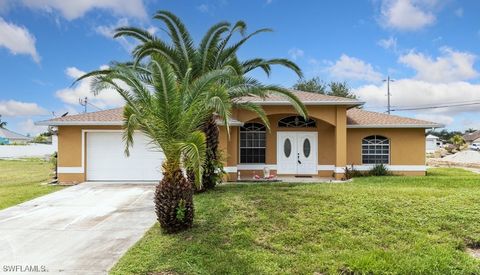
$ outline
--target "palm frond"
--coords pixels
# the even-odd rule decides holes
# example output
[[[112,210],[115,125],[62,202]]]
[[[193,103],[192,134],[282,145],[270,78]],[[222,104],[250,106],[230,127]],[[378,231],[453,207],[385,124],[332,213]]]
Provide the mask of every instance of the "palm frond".
[[[248,35],[233,45],[221,51],[219,58],[217,60],[216,68],[221,67],[221,65],[227,63],[231,58],[235,56],[239,48],[245,43],[253,37],[261,33],[267,32],[271,32],[272,30],[268,28],[264,28],[256,31]]]
[[[251,102],[243,102],[239,103],[235,103],[233,106],[234,108],[241,109],[255,113],[261,120],[267,128],[269,131],[270,129],[270,125],[268,117],[266,113],[263,108],[259,105]]]
[[[134,27],[120,27],[115,30],[113,38],[123,37],[124,36],[134,38],[143,42],[151,41],[156,39],[155,36],[146,30],[140,28]]]
[[[305,106],[302,102],[294,93],[287,89],[274,85],[269,85],[264,87],[269,90],[270,93],[284,96],[293,106],[294,108],[298,113],[300,115],[305,118],[307,118],[308,114],[307,110]]]
[[[185,167],[189,170],[194,171],[195,175],[195,184],[200,188],[202,184],[203,164],[205,161],[206,149],[205,138],[205,134],[198,130],[191,133],[186,140],[182,142],[178,142],[177,144],[185,162]]]
[[[226,22],[220,22],[220,23],[213,25],[207,32],[203,38],[200,44],[198,51],[201,58],[201,72],[206,72],[207,68],[212,67],[207,63],[211,62],[216,55],[219,49],[218,44],[221,38],[222,34],[229,30],[230,23]]]
[[[169,30],[172,40],[176,47],[181,50],[184,59],[189,63],[194,59],[195,51],[193,41],[187,29],[181,20],[176,16],[172,13],[168,11],[158,11],[154,16],[155,19],[158,19],[163,21]]]

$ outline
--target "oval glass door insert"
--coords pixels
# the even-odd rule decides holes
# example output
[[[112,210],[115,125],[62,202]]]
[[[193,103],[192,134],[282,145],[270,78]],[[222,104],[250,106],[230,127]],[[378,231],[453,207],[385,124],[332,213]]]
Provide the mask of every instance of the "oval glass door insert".
[[[292,145],[290,140],[291,139],[287,138],[284,143],[284,154],[288,159],[291,154]]]
[[[311,150],[311,145],[309,140],[308,138],[304,140],[303,145],[303,152],[305,157],[308,158],[310,154]]]

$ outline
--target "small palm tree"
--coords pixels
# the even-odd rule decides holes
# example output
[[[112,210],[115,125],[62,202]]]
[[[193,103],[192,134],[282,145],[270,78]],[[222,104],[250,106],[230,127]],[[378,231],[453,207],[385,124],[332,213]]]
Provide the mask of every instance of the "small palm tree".
[[[281,94],[287,98],[302,116],[306,116],[307,112],[301,101],[292,92],[277,86],[266,86],[244,76],[255,69],[260,69],[270,76],[272,65],[280,65],[292,70],[301,77],[302,73],[299,67],[288,59],[278,58],[273,59],[255,58],[243,61],[238,59],[237,52],[243,45],[253,37],[259,34],[272,31],[269,29],[260,29],[248,35],[244,35],[247,27],[244,21],[239,21],[232,25],[227,22],[221,22],[212,26],[206,33],[198,46],[195,45],[186,27],[180,19],[168,11],[158,11],[153,17],[163,22],[171,40],[165,41],[151,34],[146,30],[133,27],[124,27],[117,29],[114,37],[124,36],[134,38],[140,41],[140,45],[135,48],[133,52],[136,62],[156,54],[164,57],[171,65],[178,78],[183,79],[188,74],[191,82],[206,73],[215,70],[228,68],[233,70],[235,74],[245,79],[239,80],[241,84],[229,90],[230,101],[234,108],[243,109],[257,113],[268,127],[268,120],[262,108],[256,105],[237,100],[245,96],[258,96],[264,98],[271,94]],[[217,152],[219,141],[219,132],[215,122],[216,114],[212,113],[205,122],[203,128],[207,141],[207,161],[204,166],[205,172],[203,178],[204,186],[209,189],[215,187],[218,158]],[[243,37],[238,41],[231,44],[231,40],[238,33]]]
[[[5,128],[7,126],[7,122],[1,120],[2,115],[0,115],[0,128]]]
[[[465,141],[462,136],[457,134],[458,135],[454,135],[450,140],[457,150],[461,148],[461,146],[465,144]]]
[[[83,76],[78,80],[93,76],[92,86],[94,93],[98,93],[105,89],[112,89],[118,92],[126,102],[123,115],[123,123],[125,146],[125,153],[129,155],[129,149],[134,143],[133,135],[135,131],[140,131],[152,140],[152,146],[162,150],[165,156],[165,160],[163,164],[163,177],[156,189],[155,198],[156,214],[161,227],[168,233],[178,232],[192,226],[194,213],[192,184],[185,177],[183,170],[187,169],[194,172],[197,186],[201,184],[206,149],[204,133],[200,130],[202,125],[213,111],[224,117],[227,124],[231,108],[226,89],[218,85],[218,79],[226,79],[232,75],[231,70],[214,70],[190,82],[190,70],[186,71],[185,81],[181,81],[174,72],[174,68],[162,57],[154,54],[147,65],[115,64],[109,69],[91,72]]]

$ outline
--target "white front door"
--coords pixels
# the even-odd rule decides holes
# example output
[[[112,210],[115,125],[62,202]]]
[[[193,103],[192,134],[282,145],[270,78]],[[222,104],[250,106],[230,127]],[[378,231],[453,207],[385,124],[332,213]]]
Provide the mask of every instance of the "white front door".
[[[293,174],[300,175],[317,174],[317,157],[318,153],[317,150],[318,146],[317,139],[317,132],[277,132],[277,174]]]

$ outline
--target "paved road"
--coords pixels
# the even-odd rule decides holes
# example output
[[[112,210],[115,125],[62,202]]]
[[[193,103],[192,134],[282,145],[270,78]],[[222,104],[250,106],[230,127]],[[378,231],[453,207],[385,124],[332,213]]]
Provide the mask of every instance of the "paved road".
[[[67,188],[13,207],[0,211],[0,274],[4,274],[5,270],[15,265],[19,265],[23,268],[45,267],[51,273],[76,274],[105,274],[118,260],[155,222],[153,199],[154,184],[116,184],[84,183],[79,185]]]

